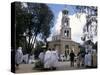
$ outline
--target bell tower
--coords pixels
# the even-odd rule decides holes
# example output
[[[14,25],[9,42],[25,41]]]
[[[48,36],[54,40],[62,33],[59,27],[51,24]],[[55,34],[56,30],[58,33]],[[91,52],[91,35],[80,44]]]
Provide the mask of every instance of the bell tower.
[[[61,22],[62,26],[61,24],[61,29],[60,33],[62,41],[63,40],[71,40],[71,30],[70,26],[69,21],[70,20],[68,16],[68,11],[66,10],[62,10],[62,17]]]

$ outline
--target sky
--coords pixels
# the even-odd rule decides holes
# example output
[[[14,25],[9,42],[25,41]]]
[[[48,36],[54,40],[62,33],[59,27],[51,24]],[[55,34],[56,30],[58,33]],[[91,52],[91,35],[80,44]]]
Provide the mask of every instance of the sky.
[[[84,26],[86,22],[86,17],[85,19],[86,15],[87,14],[81,14],[81,15],[80,19],[76,17],[76,13],[77,15],[76,10],[74,5],[69,5],[55,4],[48,4],[48,5],[52,11],[54,15],[55,19],[54,17],[54,26],[51,30],[51,34],[49,38],[48,37],[48,41],[51,41],[52,40],[52,36],[60,33],[61,25],[62,11],[63,9],[67,9],[69,12],[70,23],[71,31],[72,40],[78,42],[78,43],[82,43],[81,39],[83,30],[83,26]]]

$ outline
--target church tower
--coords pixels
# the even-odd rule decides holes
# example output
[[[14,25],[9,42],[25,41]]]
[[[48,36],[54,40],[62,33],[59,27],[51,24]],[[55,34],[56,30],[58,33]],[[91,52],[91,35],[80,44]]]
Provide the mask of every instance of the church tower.
[[[69,21],[70,20],[68,16],[68,11],[67,10],[63,10],[62,13],[61,28],[60,34],[61,36],[61,40],[71,40],[71,30],[70,26]]]
[[[68,15],[68,12],[65,8],[63,11],[62,9],[62,14],[61,25],[60,34],[56,35],[55,34],[52,38],[52,41],[49,42],[48,47],[51,48],[56,48],[54,49],[58,50],[59,57],[61,54],[62,54],[66,56],[69,54],[70,54],[71,50],[73,50],[75,54],[78,54],[79,50],[80,51],[79,47],[79,43],[76,42],[71,39],[71,32],[70,23],[70,19]]]

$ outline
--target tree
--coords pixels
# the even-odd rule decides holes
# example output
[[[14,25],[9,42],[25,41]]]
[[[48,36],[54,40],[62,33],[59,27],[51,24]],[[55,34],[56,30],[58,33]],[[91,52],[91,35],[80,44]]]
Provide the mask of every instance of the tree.
[[[35,56],[36,60],[37,59],[41,51],[42,53],[44,50],[43,46],[45,45],[44,42],[40,41],[39,42],[38,40],[35,48],[33,52]]]
[[[15,21],[16,35],[16,48],[20,46],[21,46],[25,49],[23,46],[25,45],[26,42],[27,44],[26,39],[24,39],[23,35],[27,28],[28,22],[26,22],[27,20],[25,19],[31,19],[31,16],[28,15],[32,15],[31,14],[24,11],[23,12],[22,3],[18,2],[16,3],[15,4]]]
[[[53,18],[54,16],[51,10],[46,4],[34,3],[21,3],[19,2],[17,6],[16,4],[16,8],[19,8],[15,10],[19,12],[19,14],[16,12],[18,15],[16,15],[16,26],[17,26],[19,27],[16,27],[17,33],[16,37],[17,36],[18,36],[17,40],[21,40],[22,35],[23,36],[25,37],[23,37],[25,41],[23,41],[27,43],[25,44],[24,42],[27,51],[29,52],[27,53],[30,53],[34,47],[34,46],[36,42],[38,34],[39,35],[41,35],[41,38],[46,40],[47,38],[47,36],[48,38],[50,34],[50,30],[53,26]],[[20,42],[18,41],[17,41],[18,43]],[[21,42],[22,44],[22,41]]]
[[[82,40],[84,41],[89,40],[93,41],[94,36],[97,36],[97,7],[93,6],[76,6],[77,12],[80,14],[81,13],[85,13],[86,15],[86,24],[84,26],[83,31],[83,35]],[[77,15],[78,18],[80,18],[80,16],[82,15]]]
[[[32,41],[34,46],[36,39],[36,38],[38,35],[39,33],[41,36],[41,37],[44,41],[45,42],[47,43],[47,38],[48,38],[50,34],[50,30],[53,26],[53,14],[49,7],[47,5],[43,4],[39,4],[27,3],[29,11],[31,11],[29,12],[34,14],[32,14],[33,16],[32,23],[34,27],[33,26],[32,35],[33,33]],[[31,30],[30,28],[29,30]]]

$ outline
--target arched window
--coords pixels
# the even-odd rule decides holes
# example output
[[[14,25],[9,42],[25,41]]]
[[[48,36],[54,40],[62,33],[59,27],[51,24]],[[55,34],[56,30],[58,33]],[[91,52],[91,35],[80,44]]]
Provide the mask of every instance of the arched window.
[[[67,35],[67,33],[65,29],[64,34],[66,37]]]
[[[69,21],[67,19],[67,26],[69,26]]]
[[[67,26],[69,26],[69,22],[68,18],[65,18],[65,22]]]
[[[69,54],[69,45],[65,45],[65,51],[66,53],[64,54]]]
[[[67,31],[67,37],[69,37],[69,31]]]
[[[65,45],[65,49],[69,49],[69,45]]]

